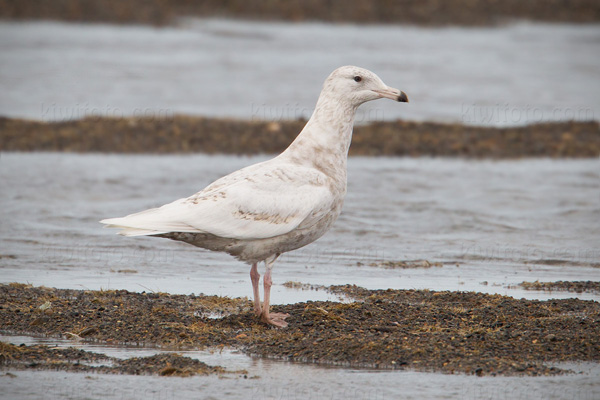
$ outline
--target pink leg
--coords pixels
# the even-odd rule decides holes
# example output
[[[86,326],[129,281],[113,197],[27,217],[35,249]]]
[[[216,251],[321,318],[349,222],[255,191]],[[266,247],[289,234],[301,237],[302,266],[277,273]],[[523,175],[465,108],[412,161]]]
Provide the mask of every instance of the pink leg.
[[[256,316],[260,316],[262,312],[261,304],[260,300],[259,287],[260,274],[258,272],[257,267],[257,263],[253,263],[250,273],[253,288],[254,302],[254,309]]]
[[[269,313],[270,303],[270,291],[272,284],[271,272],[274,260],[270,262],[268,261],[265,262],[266,266],[266,271],[264,277],[264,299],[263,308],[261,316],[261,320],[266,323],[273,325],[280,328],[284,328],[288,325],[285,321],[285,318],[289,317],[289,314],[279,313]]]

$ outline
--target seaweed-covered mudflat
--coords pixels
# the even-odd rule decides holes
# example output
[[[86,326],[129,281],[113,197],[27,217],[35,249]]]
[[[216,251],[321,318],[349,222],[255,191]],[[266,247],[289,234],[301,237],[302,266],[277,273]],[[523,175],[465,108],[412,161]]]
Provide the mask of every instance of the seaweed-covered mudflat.
[[[180,116],[170,118],[99,118],[91,117],[63,122],[44,122],[5,118],[0,118],[0,151],[57,151],[80,152],[149,153],[258,154],[277,154],[284,150],[302,129],[306,121],[260,121]],[[600,126],[597,121],[583,122],[558,122],[506,127],[485,127],[427,122],[415,122],[398,120],[355,126],[350,155],[375,156],[442,156],[484,158],[557,157],[581,158],[600,156]]]
[[[573,0],[568,2],[550,1],[545,2],[535,1],[507,0],[500,2],[492,0],[455,0],[442,2],[433,0],[392,2],[379,0],[375,1],[358,0],[321,2],[284,1],[252,2],[236,0],[227,1],[217,0],[194,2],[184,0],[150,1],[139,0],[124,2],[115,0],[105,1],[60,0],[47,4],[26,0],[17,2],[11,1],[0,1],[0,16],[4,18],[29,19],[57,19],[69,21],[92,22],[137,23],[161,25],[171,23],[174,18],[182,16],[245,18],[265,20],[350,22],[361,23],[407,23],[419,25],[438,25],[455,24],[471,26],[496,24],[508,20],[517,18],[553,22],[597,22],[600,18],[600,7],[595,0]]]
[[[23,344],[18,346],[10,343],[0,342],[0,361],[4,365],[14,369],[47,370],[56,370],[72,372],[124,374],[137,375],[146,374],[151,375],[188,377],[194,375],[225,374],[229,372],[222,368],[210,366],[200,361],[179,354],[165,353],[144,357],[133,357],[125,359],[121,359],[72,347],[66,348],[56,348],[43,345],[37,345],[27,346]],[[244,374],[247,371],[235,371]]]
[[[545,282],[536,281],[534,282],[529,282],[525,281],[518,285],[526,290],[537,291],[564,291],[580,293],[600,293],[600,282],[594,281],[567,281]]]
[[[471,292],[438,292],[423,290],[368,290],[355,286],[332,286],[327,290],[349,297],[349,302],[317,301],[275,306],[275,310],[289,313],[289,328],[276,330],[257,321],[247,299],[212,296],[174,295],[163,293],[138,293],[121,290],[93,291],[56,289],[18,284],[0,285],[0,322],[4,333],[69,337],[79,340],[118,344],[135,344],[172,349],[234,348],[255,356],[318,364],[387,369],[407,369],[481,375],[554,375],[571,372],[552,365],[567,361],[600,361],[600,306],[599,302],[574,299],[538,301]],[[58,351],[40,346],[17,346],[2,344],[0,359],[4,368],[77,369],[68,365],[90,357],[77,351]],[[120,361],[97,372],[190,375],[200,373],[224,373],[219,367],[206,366],[180,356]]]

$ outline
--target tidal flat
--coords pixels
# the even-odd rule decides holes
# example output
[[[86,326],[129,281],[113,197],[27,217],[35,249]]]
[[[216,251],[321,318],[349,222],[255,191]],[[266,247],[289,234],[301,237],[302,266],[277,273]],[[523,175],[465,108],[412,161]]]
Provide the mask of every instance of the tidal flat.
[[[136,293],[123,290],[94,291],[57,289],[19,284],[0,285],[0,317],[3,333],[66,337],[86,341],[188,350],[221,347],[233,348],[249,355],[315,364],[382,369],[404,369],[482,375],[556,375],[572,372],[552,365],[561,362],[589,361],[600,361],[600,306],[598,302],[573,299],[539,301],[470,292],[414,290],[368,290],[352,285],[328,287],[329,291],[347,296],[349,302],[313,301],[275,306],[274,311],[290,313],[288,329],[274,329],[259,322],[252,312],[252,305],[248,299],[213,296],[175,295],[164,293]],[[78,370],[81,353],[64,351],[57,353],[50,348],[2,345],[2,363],[4,368]],[[125,361],[108,370],[101,366],[87,368],[102,372],[146,374],[193,374],[185,362],[164,358],[130,369]],[[197,371],[222,372],[214,367],[194,365]]]

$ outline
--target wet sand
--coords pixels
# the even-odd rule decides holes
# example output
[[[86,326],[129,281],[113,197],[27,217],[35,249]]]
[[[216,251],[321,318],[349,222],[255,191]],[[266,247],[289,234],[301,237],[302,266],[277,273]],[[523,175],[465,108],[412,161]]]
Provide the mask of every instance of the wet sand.
[[[400,2],[354,0],[350,1],[319,2],[283,1],[255,2],[210,0],[201,2],[192,2],[184,0],[154,1],[139,0],[124,2],[114,0],[104,1],[61,0],[50,3],[42,3],[31,0],[18,1],[0,1],[0,17],[8,19],[51,19],[82,22],[136,23],[159,25],[171,24],[175,18],[181,16],[240,18],[265,20],[343,22],[364,23],[402,23],[435,26],[452,24],[457,25],[477,26],[498,24],[512,19],[529,19],[538,21],[587,23],[600,21],[600,4],[593,0],[573,0],[568,2],[550,1],[543,2],[535,1],[506,0],[501,2],[490,0],[457,0],[440,2],[435,0]]]
[[[43,122],[4,118],[0,118],[0,151],[56,151],[79,152],[146,153],[266,154],[277,154],[287,147],[304,126],[305,121],[287,121],[275,122],[179,116],[162,119],[108,118],[89,118],[64,122]],[[596,122],[579,122],[549,123],[503,128],[420,122],[399,121],[379,122],[355,127],[350,155],[381,156],[451,156],[481,158],[558,157],[598,157],[600,153],[600,124]]]
[[[172,295],[165,293],[137,293],[125,291],[87,291],[56,289],[18,284],[0,285],[0,320],[3,332],[9,333],[71,337],[80,340],[114,344],[142,345],[173,349],[199,349],[228,346],[256,356],[317,364],[386,369],[406,369],[482,375],[554,375],[571,372],[552,366],[553,363],[571,361],[600,361],[600,306],[598,302],[575,299],[537,301],[471,292],[438,292],[423,290],[368,290],[355,286],[331,286],[328,290],[352,298],[352,302],[306,302],[272,307],[276,311],[289,313],[289,327],[280,331],[258,322],[251,311],[250,300],[198,295]],[[3,344],[0,359],[5,368],[52,368],[53,360],[57,360],[56,368],[66,368],[65,361],[88,360],[90,356],[83,353],[58,352],[38,346],[20,348]],[[117,373],[146,373],[151,374],[222,373],[223,369],[195,364],[177,357],[118,362],[104,372]]]

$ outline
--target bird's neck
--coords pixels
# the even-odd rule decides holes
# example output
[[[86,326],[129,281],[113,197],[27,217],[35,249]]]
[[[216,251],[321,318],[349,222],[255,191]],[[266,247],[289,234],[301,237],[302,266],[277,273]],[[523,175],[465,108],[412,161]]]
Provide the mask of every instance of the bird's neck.
[[[343,169],[345,173],[348,151],[351,143],[354,120],[357,106],[340,100],[331,95],[322,93],[311,117],[303,129],[294,141],[282,155],[288,157],[294,162],[305,165],[310,165],[330,175],[329,171]]]

